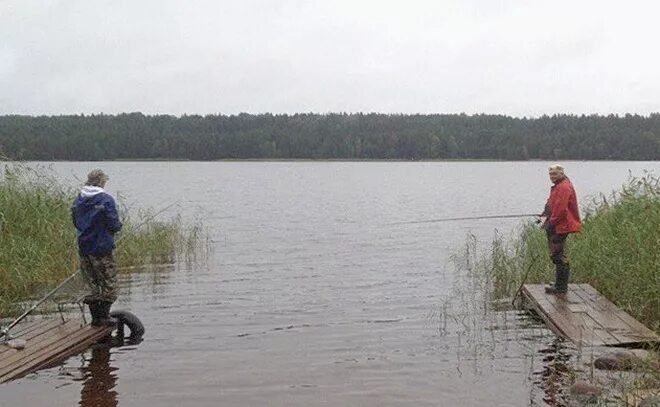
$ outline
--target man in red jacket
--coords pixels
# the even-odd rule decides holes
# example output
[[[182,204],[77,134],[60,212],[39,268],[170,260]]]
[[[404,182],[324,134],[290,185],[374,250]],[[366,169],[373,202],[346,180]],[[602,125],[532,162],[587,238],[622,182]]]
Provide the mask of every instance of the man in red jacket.
[[[551,188],[550,195],[542,215],[546,218],[543,226],[546,231],[550,255],[552,260],[556,267],[555,285],[546,287],[546,292],[552,294],[563,294],[567,292],[570,271],[569,262],[566,256],[565,249],[566,239],[570,233],[578,233],[581,229],[581,223],[576,193],[570,180],[565,176],[563,165],[555,164],[549,167],[549,177],[553,184]]]

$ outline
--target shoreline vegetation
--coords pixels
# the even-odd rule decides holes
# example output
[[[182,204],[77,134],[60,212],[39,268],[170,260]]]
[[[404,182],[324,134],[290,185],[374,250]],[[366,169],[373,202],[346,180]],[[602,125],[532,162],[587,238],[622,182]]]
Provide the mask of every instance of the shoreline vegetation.
[[[648,172],[639,177],[632,177],[620,190],[594,200],[584,212],[582,232],[571,236],[568,241],[571,266],[571,283],[589,283],[614,303],[656,332],[660,332],[660,177]],[[555,268],[548,258],[546,236],[539,226],[531,222],[524,225],[514,239],[506,239],[499,234],[493,241],[489,251],[480,257],[477,266],[478,272],[487,275],[493,286],[492,296],[494,300],[513,297],[522,283],[542,283],[552,281]]]
[[[660,112],[647,115],[557,115],[532,118],[482,114],[390,114],[368,113],[287,114],[189,115],[146,115],[139,113],[41,116],[0,115],[0,153],[18,160],[53,161],[57,160],[90,161],[125,159],[195,160],[206,161],[241,159],[268,159],[431,160],[480,159],[494,160],[660,160]]]
[[[5,163],[0,175],[0,318],[16,313],[16,303],[40,296],[76,271],[78,267],[77,246],[75,240],[75,231],[71,223],[70,206],[78,190],[63,184],[45,169],[34,169],[18,163]],[[119,273],[151,264],[173,263],[179,258],[192,258],[202,238],[200,227],[184,225],[179,218],[163,221],[151,218],[151,210],[128,215],[124,210],[121,216],[124,227],[118,236],[123,236],[115,252]]]
[[[616,192],[593,200],[584,212],[582,232],[571,236],[568,241],[571,270],[571,283],[588,283],[617,305],[654,331],[660,333],[660,177],[647,172],[639,177],[632,177]],[[556,373],[563,397],[572,400],[566,405],[601,405],[605,406],[654,405],[660,400],[660,360],[658,344],[652,344],[649,351],[639,350],[635,353],[618,348],[576,348],[577,358],[570,364],[557,360],[549,365]],[[479,251],[474,236],[467,241],[467,253],[472,262],[471,272],[473,279],[477,280],[485,300],[495,306],[504,302],[509,305],[522,283],[548,283],[554,278],[554,266],[549,259],[545,233],[536,223],[530,222],[523,225],[514,238],[506,238],[499,233],[485,252]],[[614,371],[603,370],[596,365],[599,359],[614,361]],[[646,404],[639,404],[643,398]]]

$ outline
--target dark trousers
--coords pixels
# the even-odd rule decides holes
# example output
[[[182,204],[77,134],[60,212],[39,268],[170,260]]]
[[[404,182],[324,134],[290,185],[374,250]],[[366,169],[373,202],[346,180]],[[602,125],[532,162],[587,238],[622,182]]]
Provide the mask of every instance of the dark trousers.
[[[565,291],[567,290],[570,271],[569,261],[566,254],[566,241],[569,234],[557,234],[547,229],[547,234],[549,253],[552,261],[555,265],[556,270],[555,281],[555,288],[560,291]]]
[[[547,230],[546,232],[548,240],[549,253],[553,263],[556,264],[568,263],[568,260],[566,254],[565,246],[568,234],[557,234]]]

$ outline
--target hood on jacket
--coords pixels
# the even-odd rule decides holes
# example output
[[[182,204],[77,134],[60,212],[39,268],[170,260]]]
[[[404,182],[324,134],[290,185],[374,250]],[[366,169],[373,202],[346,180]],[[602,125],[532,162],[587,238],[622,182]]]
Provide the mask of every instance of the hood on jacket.
[[[89,198],[105,192],[104,189],[96,186],[84,186],[80,192],[80,196],[84,198]]]

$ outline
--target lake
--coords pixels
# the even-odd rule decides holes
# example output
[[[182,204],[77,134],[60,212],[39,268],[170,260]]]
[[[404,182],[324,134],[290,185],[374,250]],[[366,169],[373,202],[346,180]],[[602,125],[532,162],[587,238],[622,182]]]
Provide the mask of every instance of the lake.
[[[108,191],[122,198],[129,211],[150,207],[157,209],[178,202],[164,217],[180,214],[185,221],[201,223],[208,235],[208,254],[198,261],[122,276],[122,294],[115,307],[131,310],[141,318],[147,330],[143,344],[90,352],[58,366],[0,386],[0,406],[243,406],[279,405],[306,406],[544,406],[551,396],[553,363],[560,359],[578,364],[576,351],[560,341],[538,321],[519,311],[485,309],[482,292],[457,265],[470,233],[484,250],[496,231],[510,236],[523,219],[499,219],[396,225],[390,223],[439,218],[541,212],[549,191],[546,162],[62,162],[48,163],[63,181],[78,183],[92,168],[103,168],[110,176]],[[629,173],[640,175],[645,169],[660,173],[660,162],[566,162],[567,173],[575,185],[583,208],[600,193],[608,194],[627,180]]]

